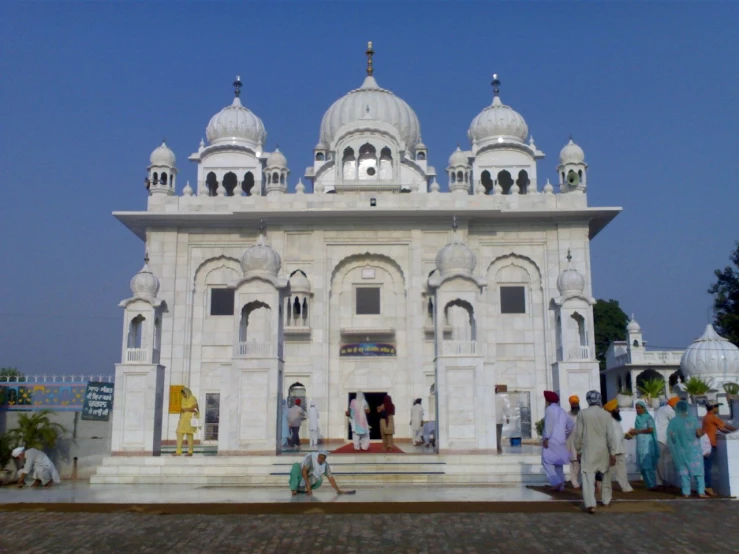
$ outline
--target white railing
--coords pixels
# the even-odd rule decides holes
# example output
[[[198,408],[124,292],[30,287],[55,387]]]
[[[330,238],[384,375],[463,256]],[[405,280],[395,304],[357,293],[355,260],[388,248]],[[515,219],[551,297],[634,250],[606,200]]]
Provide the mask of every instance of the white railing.
[[[72,375],[50,374],[34,374],[36,375],[11,376],[13,377],[0,376],[0,384],[18,384],[22,385],[28,383],[87,383],[88,381],[105,382],[114,382],[114,375],[108,374],[80,374]]]
[[[579,345],[581,346],[571,346],[568,350],[568,360],[590,360],[594,359],[591,347],[587,346]]]
[[[274,356],[275,344],[273,343],[243,342],[238,342],[236,349],[236,357],[265,357]]]
[[[649,352],[644,352],[643,356],[644,362],[671,363],[680,363],[683,353],[682,351],[653,351]]]
[[[477,353],[477,341],[446,340],[442,340],[442,345],[443,355],[453,356],[476,355]]]
[[[132,363],[139,362],[145,363],[149,361],[149,350],[144,348],[126,348],[126,362]]]

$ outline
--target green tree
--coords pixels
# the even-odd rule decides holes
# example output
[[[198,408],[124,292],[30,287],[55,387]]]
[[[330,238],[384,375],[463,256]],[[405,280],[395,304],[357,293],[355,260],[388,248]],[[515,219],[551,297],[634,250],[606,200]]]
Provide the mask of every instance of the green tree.
[[[50,416],[52,412],[48,410],[43,410],[35,412],[19,414],[17,426],[8,432],[15,446],[24,446],[27,448],[33,448],[40,449],[53,447],[58,439],[66,430],[62,425],[51,421]]]
[[[8,367],[0,369],[0,378],[4,378],[1,380],[6,380],[10,378],[19,378],[24,377],[23,373],[16,368]]]
[[[626,327],[629,319],[625,312],[620,308],[618,301],[611,299],[607,301],[598,298],[593,308],[596,357],[599,361],[601,371],[606,368],[605,356],[609,346],[612,341],[621,340],[625,340],[626,336]]]
[[[729,257],[735,268],[727,265],[723,270],[719,269],[715,270],[716,282],[708,289],[709,293],[714,295],[714,326],[718,333],[739,347],[739,241],[737,241],[735,250]]]

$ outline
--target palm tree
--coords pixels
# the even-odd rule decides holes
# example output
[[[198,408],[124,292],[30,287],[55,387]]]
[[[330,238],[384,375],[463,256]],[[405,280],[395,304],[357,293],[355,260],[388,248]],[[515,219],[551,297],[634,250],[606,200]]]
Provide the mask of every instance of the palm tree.
[[[52,412],[48,410],[41,410],[30,415],[25,413],[19,414],[17,426],[9,431],[11,438],[16,445],[21,445],[27,448],[33,448],[40,449],[53,447],[58,439],[66,430],[62,425],[51,421],[49,416]]]

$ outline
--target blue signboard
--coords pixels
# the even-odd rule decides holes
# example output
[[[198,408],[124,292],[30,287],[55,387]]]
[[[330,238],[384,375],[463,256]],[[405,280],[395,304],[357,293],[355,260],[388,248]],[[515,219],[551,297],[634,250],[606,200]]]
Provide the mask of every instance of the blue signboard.
[[[345,357],[349,357],[356,356],[360,357],[364,356],[369,357],[396,356],[396,349],[395,345],[386,343],[357,343],[355,344],[346,344],[341,346],[340,352],[340,356]]]

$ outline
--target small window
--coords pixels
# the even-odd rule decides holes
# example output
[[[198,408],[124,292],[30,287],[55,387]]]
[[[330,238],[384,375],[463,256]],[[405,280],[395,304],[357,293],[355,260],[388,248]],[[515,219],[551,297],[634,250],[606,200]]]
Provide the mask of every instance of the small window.
[[[356,315],[380,315],[380,288],[376,287],[368,288],[363,287],[356,289]]]
[[[500,289],[501,313],[504,314],[522,314],[526,313],[525,291],[525,287],[521,286],[502,286]]]
[[[213,288],[211,292],[210,315],[215,316],[225,316],[234,315],[234,290],[222,288]]]

